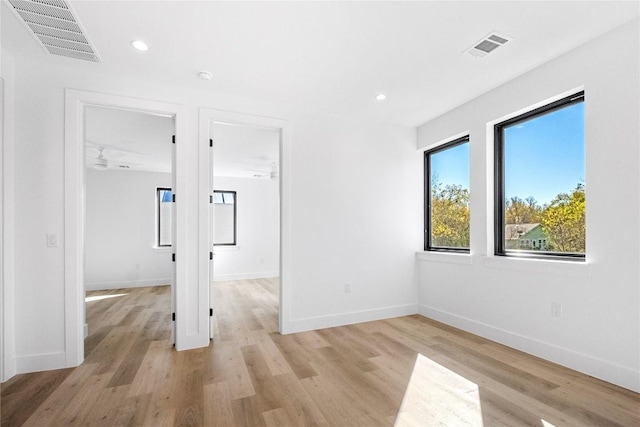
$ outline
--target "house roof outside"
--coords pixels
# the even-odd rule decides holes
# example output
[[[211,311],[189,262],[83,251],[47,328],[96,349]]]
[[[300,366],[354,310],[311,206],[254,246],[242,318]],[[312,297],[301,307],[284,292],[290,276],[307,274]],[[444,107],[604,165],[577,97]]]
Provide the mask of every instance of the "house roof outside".
[[[522,238],[538,227],[540,227],[540,223],[529,223],[525,224],[505,224],[505,240],[518,240]]]

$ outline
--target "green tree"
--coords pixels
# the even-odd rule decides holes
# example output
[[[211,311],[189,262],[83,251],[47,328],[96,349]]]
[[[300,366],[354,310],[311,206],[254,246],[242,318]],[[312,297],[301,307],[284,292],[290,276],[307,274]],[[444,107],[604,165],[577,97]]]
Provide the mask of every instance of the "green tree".
[[[505,224],[526,224],[539,223],[540,221],[543,209],[532,196],[523,200],[518,197],[512,197],[506,201],[505,212]]]
[[[469,197],[469,190],[459,185],[443,185],[437,182],[432,185],[431,193],[431,237],[433,246],[454,247],[469,247],[470,237],[470,220]]]
[[[586,202],[584,185],[580,183],[576,187],[572,193],[560,193],[554,199],[544,210],[541,217],[540,222],[544,231],[549,238],[550,244],[550,249],[561,252],[585,253],[585,241],[586,231],[585,220]]]

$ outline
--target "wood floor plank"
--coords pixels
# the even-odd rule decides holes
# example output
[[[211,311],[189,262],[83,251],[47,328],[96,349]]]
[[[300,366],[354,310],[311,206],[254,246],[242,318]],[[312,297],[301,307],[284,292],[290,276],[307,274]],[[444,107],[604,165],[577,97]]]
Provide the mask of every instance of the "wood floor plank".
[[[265,333],[266,331],[262,330],[262,331],[254,334],[254,341],[259,347],[269,369],[272,375],[279,375],[293,372],[291,367],[287,362],[287,361],[274,342],[269,334]]]
[[[233,400],[254,396],[256,393],[254,388],[240,348],[233,343],[226,342],[212,343],[213,351],[209,353],[208,362],[205,369],[205,384],[220,382],[228,382],[231,395]]]
[[[425,426],[439,425],[526,426],[640,426],[640,395],[432,320],[415,315],[282,336],[277,332],[279,280],[271,278],[214,283],[216,337],[207,348],[177,352],[171,342],[170,290],[168,286],[88,292],[87,315],[89,335],[85,341],[85,363],[73,369],[18,375],[1,386],[1,426],[56,426],[69,425],[94,426],[317,426],[330,427],[410,425]]]
[[[286,410],[282,408],[278,408],[270,411],[263,412],[263,418],[267,427],[277,427],[286,426],[299,425],[294,420],[290,418]]]
[[[329,426],[329,424],[318,407],[314,399],[304,389],[295,375],[291,373],[279,375],[274,377],[275,387],[279,392],[282,397],[280,401],[285,412],[292,423],[284,425],[303,426]]]
[[[158,390],[163,390],[168,387],[170,374],[172,367],[172,346],[169,342],[153,341],[150,344],[131,384],[130,392],[132,396],[154,393]]]
[[[74,369],[63,369],[59,370],[51,371],[41,373],[27,374],[19,376],[2,385],[2,399],[1,403],[2,407],[0,425],[22,425],[32,413],[36,411],[71,373]]]
[[[271,333],[270,336],[280,352],[286,360],[287,363],[299,379],[306,378],[317,374],[310,364],[312,359],[310,351],[298,344],[293,335],[287,335],[283,336],[278,333]]]
[[[225,381],[221,382],[209,384],[204,386],[204,413],[205,425],[216,427],[232,427],[237,425],[233,415],[232,399],[229,384]]]

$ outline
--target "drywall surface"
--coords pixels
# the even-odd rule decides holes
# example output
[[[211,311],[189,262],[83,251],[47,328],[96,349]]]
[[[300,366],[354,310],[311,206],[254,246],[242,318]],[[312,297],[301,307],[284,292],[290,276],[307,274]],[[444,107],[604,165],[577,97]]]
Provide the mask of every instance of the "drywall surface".
[[[292,158],[293,177],[291,195],[293,275],[291,331],[310,329],[416,312],[415,263],[413,254],[420,246],[422,209],[421,204],[422,160],[415,150],[415,129],[379,124],[354,125],[340,120],[325,120],[308,117],[296,121]]]
[[[203,107],[285,119],[290,125],[291,150],[285,154],[291,167],[281,172],[292,183],[285,200],[290,219],[286,225],[290,238],[290,253],[282,262],[288,265],[290,287],[283,299],[292,317],[284,321],[283,332],[290,332],[416,312],[415,251],[419,246],[421,209],[420,205],[421,161],[415,152],[415,128],[372,122],[354,122],[348,118],[323,115],[313,111],[294,111],[265,99],[248,99],[224,92],[191,91],[181,88],[130,79],[123,75],[101,75],[99,65],[71,62],[67,59],[46,57],[28,43],[16,53],[15,114],[15,247],[15,324],[17,371],[23,372],[66,367],[64,240],[59,247],[46,248],[46,233],[64,234],[64,194],[65,88],[167,102],[184,106],[185,137],[176,143],[186,145],[186,155],[176,165],[185,177],[185,220],[190,234],[185,236],[186,256],[179,261],[186,269],[186,275],[196,281],[198,264],[203,257],[194,256],[198,241],[198,148],[198,108]],[[351,283],[351,293],[344,293],[344,285]],[[190,293],[190,303],[196,304],[197,295]]]
[[[471,194],[471,256],[419,253],[419,295],[420,313],[631,389],[640,392],[640,280],[638,266],[640,255],[638,214],[640,183],[637,165],[639,157],[639,33],[637,20],[590,42],[420,127],[418,131],[418,148],[423,149],[460,133],[470,132]],[[512,114],[562,94],[581,89],[585,91],[587,226],[587,254],[585,263],[513,259],[493,256],[493,124]],[[551,316],[552,302],[562,304],[562,317]]]
[[[214,281],[248,279],[268,277],[278,277],[279,273],[279,180],[244,178],[214,177],[214,190],[236,191],[236,221],[237,244],[233,246],[214,246]]]
[[[156,191],[158,187],[171,187],[171,174],[135,171],[126,171],[112,170],[100,171],[86,168],[85,175],[85,290],[121,288],[171,284],[172,265],[170,248],[157,248],[156,243],[157,224]]]

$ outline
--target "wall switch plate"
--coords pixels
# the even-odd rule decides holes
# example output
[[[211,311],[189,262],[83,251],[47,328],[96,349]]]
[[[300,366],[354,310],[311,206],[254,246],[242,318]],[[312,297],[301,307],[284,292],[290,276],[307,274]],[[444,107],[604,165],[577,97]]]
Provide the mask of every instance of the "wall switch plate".
[[[555,302],[551,304],[551,315],[555,317],[561,317],[562,315],[562,307],[560,303],[555,303]]]
[[[345,283],[344,286],[344,292],[347,293],[351,293],[351,284],[349,283]]]

